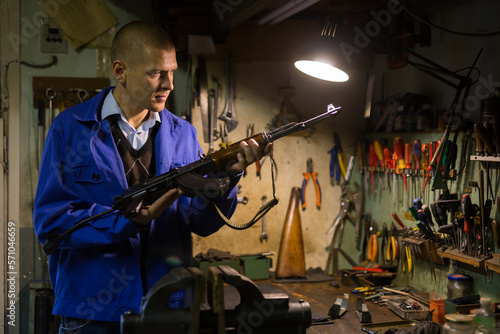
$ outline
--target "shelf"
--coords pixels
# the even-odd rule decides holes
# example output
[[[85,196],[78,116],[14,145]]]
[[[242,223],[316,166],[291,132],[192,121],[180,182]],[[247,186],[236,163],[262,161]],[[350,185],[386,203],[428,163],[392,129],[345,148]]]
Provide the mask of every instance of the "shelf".
[[[496,256],[496,257],[486,260],[485,263],[484,263],[488,270],[490,270],[500,274],[500,256]]]
[[[491,258],[491,256],[484,256],[476,257],[468,256],[460,252],[456,249],[451,249],[443,251],[438,250],[437,253],[439,256],[460,262],[475,266],[476,267],[483,267],[485,263],[485,261]]]
[[[427,261],[429,261],[430,258],[429,245],[431,245],[432,257],[432,261],[437,264],[444,265],[446,264],[445,259],[439,255],[438,246],[434,241],[430,243],[426,240],[409,236],[402,239],[402,241],[413,245],[419,249],[419,251],[413,253],[414,257]]]
[[[500,162],[500,157],[486,156],[482,156],[472,155],[471,157],[470,155],[470,160],[475,161],[492,162]]]

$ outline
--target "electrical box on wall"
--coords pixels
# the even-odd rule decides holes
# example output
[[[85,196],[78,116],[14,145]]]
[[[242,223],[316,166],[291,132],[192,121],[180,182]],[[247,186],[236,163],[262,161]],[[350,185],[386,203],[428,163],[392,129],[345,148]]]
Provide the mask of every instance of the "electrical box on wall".
[[[48,18],[42,19],[40,38],[41,36],[40,44],[42,53],[52,53],[50,54],[59,53],[68,53],[68,42],[63,36],[58,28],[51,22],[49,22]]]

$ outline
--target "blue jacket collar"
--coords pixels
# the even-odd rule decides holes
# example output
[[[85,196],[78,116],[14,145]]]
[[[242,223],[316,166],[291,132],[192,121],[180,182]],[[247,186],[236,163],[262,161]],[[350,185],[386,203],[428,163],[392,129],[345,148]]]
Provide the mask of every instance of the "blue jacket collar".
[[[99,122],[100,112],[96,114],[95,109],[100,111],[105,98],[109,91],[115,87],[113,86],[110,87],[107,87],[101,90],[96,96],[89,100],[82,103],[78,111],[74,112],[74,117],[78,120],[82,122]]]

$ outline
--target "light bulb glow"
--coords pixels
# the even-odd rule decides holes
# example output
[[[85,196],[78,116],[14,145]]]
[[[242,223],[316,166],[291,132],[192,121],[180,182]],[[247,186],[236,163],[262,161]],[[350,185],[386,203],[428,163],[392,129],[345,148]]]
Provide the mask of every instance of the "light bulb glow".
[[[335,82],[344,82],[348,80],[349,76],[343,71],[331,65],[316,61],[300,60],[295,62],[295,67],[301,71],[309,75],[323,80]]]

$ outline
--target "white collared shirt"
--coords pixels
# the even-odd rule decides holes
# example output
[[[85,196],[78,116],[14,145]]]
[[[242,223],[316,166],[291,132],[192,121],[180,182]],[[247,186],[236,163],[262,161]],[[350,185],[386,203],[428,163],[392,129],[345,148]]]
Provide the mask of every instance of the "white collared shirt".
[[[149,137],[149,133],[157,121],[162,122],[159,113],[155,112],[149,112],[149,118],[145,121],[136,129],[130,124],[113,96],[113,88],[107,95],[103,103],[101,111],[101,120],[111,115],[120,115],[120,118],[117,118],[117,123],[125,136],[131,145],[135,150],[139,150],[145,143]]]

